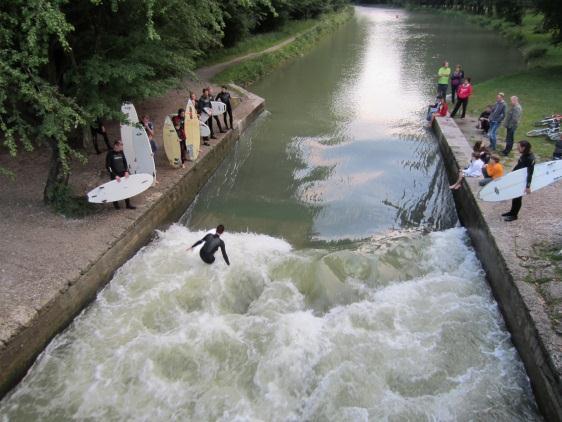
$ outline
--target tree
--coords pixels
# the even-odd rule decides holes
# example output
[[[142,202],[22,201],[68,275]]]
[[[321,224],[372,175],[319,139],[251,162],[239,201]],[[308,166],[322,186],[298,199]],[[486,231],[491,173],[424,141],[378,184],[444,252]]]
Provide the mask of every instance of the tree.
[[[536,0],[536,7],[544,16],[544,28],[547,30],[552,31],[553,35],[553,40],[556,44],[562,42],[562,5],[560,4],[560,0]]]

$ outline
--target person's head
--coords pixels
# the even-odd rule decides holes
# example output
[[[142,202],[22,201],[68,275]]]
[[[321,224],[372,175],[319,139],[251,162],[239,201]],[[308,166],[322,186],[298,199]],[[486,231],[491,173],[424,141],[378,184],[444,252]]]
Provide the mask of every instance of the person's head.
[[[481,155],[480,152],[473,152],[472,155],[473,159],[480,159]]]
[[[119,152],[123,150],[123,145],[121,140],[119,139],[120,140],[116,140],[113,145],[113,150],[117,152]]]
[[[190,98],[193,102],[194,101],[198,98],[196,98],[196,94],[193,92],[191,92],[190,94]]]
[[[202,92],[203,96],[207,96],[209,93],[209,89],[207,88],[203,88]]]
[[[497,102],[500,102],[504,100],[505,94],[503,92],[499,92],[496,97]]]
[[[527,155],[531,154],[532,150],[531,152],[532,147],[529,141],[523,140],[518,143],[518,148],[519,152],[523,155]]]
[[[228,87],[225,85],[224,84],[221,88],[223,93],[227,92],[228,91]]]
[[[212,89],[210,86],[208,87],[207,88],[208,95],[211,95],[212,93]]]
[[[500,163],[500,158],[499,156],[494,154],[490,157],[492,161],[496,164]]]
[[[465,79],[464,77],[463,83],[468,84],[472,83],[471,82],[471,77],[466,77]]]
[[[178,116],[182,117],[182,119],[185,115],[185,110],[182,108],[181,107],[178,111]]]
[[[480,151],[480,150],[482,146],[482,142],[480,139],[478,142],[477,140],[475,144],[474,145],[473,150],[476,151]]]
[[[443,67],[449,67],[449,65],[448,61],[443,61]]]
[[[441,97],[439,100],[440,103],[442,104],[446,103],[446,101],[445,97]]]
[[[517,96],[513,96],[509,99],[511,100],[511,104],[515,106],[515,105],[519,104],[519,98]]]
[[[147,123],[149,120],[149,116],[147,115],[143,115],[142,117],[142,121],[145,123]]]
[[[216,233],[220,235],[224,232],[224,225],[220,224],[219,224],[216,229]]]
[[[462,66],[459,64],[457,64],[455,68],[456,71],[458,72],[462,71]]]

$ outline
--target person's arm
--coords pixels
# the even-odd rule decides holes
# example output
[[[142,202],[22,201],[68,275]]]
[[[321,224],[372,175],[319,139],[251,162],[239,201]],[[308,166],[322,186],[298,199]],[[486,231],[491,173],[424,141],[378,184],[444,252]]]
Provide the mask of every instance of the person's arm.
[[[228,265],[230,266],[230,263],[225,249],[225,245],[223,241],[221,239],[220,247],[222,254],[223,258],[227,264]]]
[[[206,237],[202,238],[204,239],[199,240],[192,245],[192,246],[187,249],[188,251],[194,248],[200,244],[204,242]]]
[[[525,191],[528,195],[529,194],[531,193],[530,189],[533,175],[534,171],[535,161],[536,160],[532,159],[529,164],[527,168],[527,172],[526,187]]]
[[[106,156],[106,169],[108,170],[110,177],[113,175],[112,163],[111,156],[111,151],[108,151],[107,155]]]

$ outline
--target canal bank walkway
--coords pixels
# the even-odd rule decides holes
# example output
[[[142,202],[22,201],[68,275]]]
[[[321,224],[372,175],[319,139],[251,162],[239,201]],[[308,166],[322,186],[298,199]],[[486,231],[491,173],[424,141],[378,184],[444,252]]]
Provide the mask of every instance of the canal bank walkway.
[[[510,210],[511,200],[498,203],[480,201],[477,196],[480,189],[477,178],[465,178],[461,190],[453,192],[459,217],[470,234],[473,244],[484,267],[489,281],[516,346],[523,360],[532,383],[539,406],[548,420],[561,420],[562,414],[562,182],[552,185],[523,198],[523,206],[517,221],[509,223],[504,221],[501,214]],[[455,120],[447,117],[437,119],[435,126],[449,179],[452,184],[456,180],[459,168],[464,168],[469,163],[474,142],[481,139],[475,127],[475,119]],[[512,154],[512,158],[506,164],[506,170],[511,171],[518,154]]]
[[[16,174],[15,180],[5,180],[0,185],[0,230],[2,234],[0,245],[0,397],[6,393],[23,375],[51,338],[71,321],[109,280],[116,270],[154,236],[155,229],[177,220],[219,165],[240,135],[263,110],[265,103],[263,99],[238,87],[232,86],[232,95],[240,97],[240,102],[234,110],[234,129],[224,134],[217,133],[218,140],[211,140],[211,147],[202,146],[199,158],[184,169],[173,169],[166,158],[162,142],[162,128],[165,117],[184,107],[190,91],[198,93],[209,83],[202,81],[186,81],[182,89],[172,90],[161,97],[148,100],[136,105],[139,115],[148,114],[154,123],[156,138],[159,148],[156,155],[157,178],[158,184],[131,200],[137,210],[115,210],[111,204],[99,205],[96,213],[81,219],[70,219],[57,214],[43,204],[42,195],[50,158],[47,149],[40,149],[30,153],[19,153],[15,159],[4,153],[0,154],[0,165]],[[87,145],[88,162],[84,165],[77,163],[72,164],[70,184],[76,194],[82,195],[108,180],[105,164],[105,144],[99,139],[103,154],[95,155],[92,145]],[[106,124],[110,141],[120,138],[118,122]]]

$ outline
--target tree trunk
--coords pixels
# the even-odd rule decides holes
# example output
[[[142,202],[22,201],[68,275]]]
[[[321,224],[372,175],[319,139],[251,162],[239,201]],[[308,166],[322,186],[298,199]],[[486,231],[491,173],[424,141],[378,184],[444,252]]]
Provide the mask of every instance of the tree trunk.
[[[48,176],[44,191],[43,199],[46,204],[51,204],[54,202],[57,188],[62,185],[64,186],[68,185],[69,175],[64,173],[63,167],[60,159],[57,139],[49,138],[48,143],[51,149],[51,160],[50,160]]]

